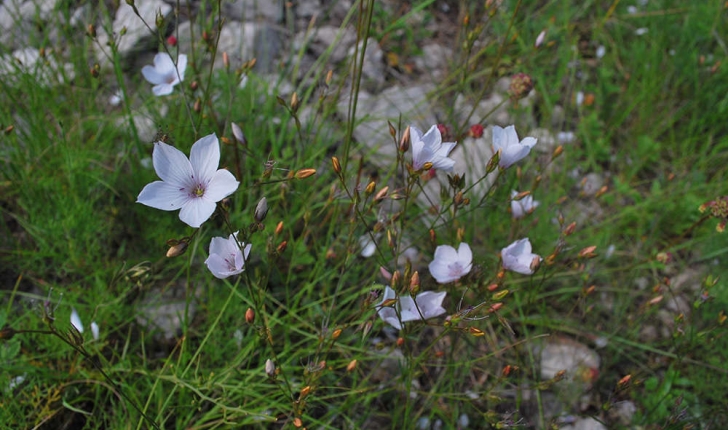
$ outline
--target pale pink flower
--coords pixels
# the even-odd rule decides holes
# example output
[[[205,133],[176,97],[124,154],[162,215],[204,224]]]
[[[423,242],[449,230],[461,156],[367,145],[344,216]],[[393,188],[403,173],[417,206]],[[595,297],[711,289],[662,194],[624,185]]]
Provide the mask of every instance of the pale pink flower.
[[[445,283],[454,282],[469,273],[472,267],[472,252],[467,243],[460,243],[457,250],[451,246],[445,245],[441,245],[436,248],[433,261],[429,265],[430,274],[435,278],[438,283]]]
[[[453,142],[442,142],[442,135],[437,125],[433,125],[424,135],[418,128],[410,125],[410,138],[413,155],[413,169],[416,171],[422,169],[426,162],[432,162],[432,168],[452,172],[454,167],[455,161],[447,157],[457,143]]]
[[[394,307],[381,307],[378,311],[379,316],[387,323],[398,329],[402,329],[402,323],[410,321],[415,321],[433,318],[443,314],[447,311],[442,307],[442,302],[446,296],[446,292],[441,292],[437,293],[430,291],[426,291],[418,294],[414,300],[408,295],[400,295]],[[381,300],[380,305],[386,301],[397,298],[395,291],[387,285]],[[399,312],[399,319],[397,315],[397,309]]]
[[[206,259],[205,264],[214,276],[220,279],[224,279],[230,276],[244,272],[245,261],[247,261],[251,247],[251,244],[240,243],[244,250],[244,255],[236,240],[238,232],[235,232],[226,239],[222,237],[213,237],[210,244],[209,251],[210,256]]]
[[[540,203],[534,200],[532,195],[528,195],[517,201],[515,200],[511,200],[511,211],[513,218],[518,219],[523,218],[527,214],[531,213],[538,207]],[[511,194],[512,199],[519,194],[518,191],[513,190]]]
[[[153,163],[156,173],[163,181],[156,181],[145,186],[138,197],[137,202],[160,210],[171,211],[181,209],[179,219],[196,229],[213,214],[217,202],[233,193],[240,184],[229,171],[222,169],[218,170],[220,151],[219,143],[215,134],[210,134],[197,141],[192,147],[189,160],[181,151],[163,142],[156,142],[153,153]]]
[[[142,69],[142,74],[147,81],[154,84],[153,93],[157,96],[161,96],[171,94],[174,86],[178,84],[184,79],[184,75],[187,63],[187,56],[181,53],[178,57],[178,61],[176,66],[168,53],[164,52],[159,52],[154,59],[154,66],[145,65]]]
[[[532,247],[528,238],[525,238],[517,241],[502,249],[501,254],[503,268],[521,274],[530,275],[534,273],[534,263],[538,264],[542,260],[541,257],[536,254],[532,253]]]
[[[498,126],[493,126],[492,143],[494,152],[501,150],[499,166],[504,169],[519,161],[530,153],[531,148],[537,143],[537,139],[531,137],[527,137],[522,140],[519,139],[514,126],[512,125],[504,129]]]

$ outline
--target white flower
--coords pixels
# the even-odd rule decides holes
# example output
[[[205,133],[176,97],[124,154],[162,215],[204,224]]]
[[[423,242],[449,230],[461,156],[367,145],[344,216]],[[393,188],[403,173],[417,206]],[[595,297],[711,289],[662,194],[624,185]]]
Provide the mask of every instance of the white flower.
[[[359,244],[361,251],[360,255],[365,258],[368,258],[374,255],[376,251],[376,244],[371,238],[370,234],[366,234],[359,237]]]
[[[399,310],[400,318],[398,318],[396,310],[392,307],[381,307],[378,311],[379,316],[387,323],[398,329],[402,329],[401,323],[411,321],[434,318],[445,313],[445,309],[441,305],[447,292],[441,292],[437,293],[430,291],[426,291],[418,294],[414,300],[409,296],[400,296],[395,307]],[[395,291],[388,286],[385,289],[380,305],[386,301],[397,298]]]
[[[599,59],[603,58],[606,52],[606,50],[605,46],[601,45],[599,45],[596,50],[595,54],[597,58],[598,59]]]
[[[575,96],[575,102],[577,106],[581,106],[583,103],[585,96],[583,92],[582,91],[578,91]]]
[[[99,327],[97,323],[93,321],[92,321],[91,326],[91,330],[94,341],[99,339]]]
[[[109,98],[109,104],[114,107],[118,106],[122,103],[123,99],[123,95],[120,89],[115,92]]]
[[[154,59],[154,66],[147,65],[142,68],[142,74],[147,81],[154,84],[153,93],[157,96],[161,96],[171,94],[174,86],[181,82],[184,78],[184,75],[187,63],[187,56],[181,53],[178,57],[178,62],[176,67],[170,55],[165,52],[159,52]]]
[[[503,169],[507,168],[528,155],[532,147],[537,143],[537,139],[531,137],[527,137],[520,141],[513,125],[504,128],[497,126],[493,126],[492,143],[494,152],[501,150],[499,165]]]
[[[533,200],[533,196],[528,195],[517,201],[515,200],[511,200],[511,210],[513,218],[519,219],[530,213],[538,207],[540,203],[537,201]],[[518,191],[513,190],[511,194],[512,199],[519,194]]]
[[[574,132],[572,131],[561,131],[563,132],[558,132],[556,137],[558,142],[562,144],[566,144],[571,143],[575,140],[576,137]]]
[[[426,162],[431,162],[433,168],[443,170],[452,173],[455,161],[447,157],[457,143],[453,142],[442,142],[442,137],[437,125],[433,125],[424,135],[418,128],[410,125],[410,137],[413,154],[413,169],[416,171],[422,169]]]
[[[535,45],[534,43],[535,48],[536,48],[540,47],[545,39],[546,34],[546,30],[542,30],[538,35],[535,41]]]
[[[214,276],[220,279],[224,279],[230,276],[244,272],[244,265],[247,260],[251,248],[251,244],[240,243],[244,250],[244,257],[243,252],[239,247],[236,240],[238,232],[235,232],[226,239],[222,237],[213,237],[210,244],[209,252],[210,254],[205,263]]]
[[[441,245],[436,248],[433,261],[429,265],[430,272],[438,283],[447,283],[455,281],[469,273],[472,267],[472,252],[467,243],[460,243],[458,250],[448,245]]]
[[[212,215],[216,207],[216,203],[234,192],[240,184],[229,171],[222,169],[218,170],[220,151],[218,140],[214,133],[197,140],[192,147],[189,160],[182,152],[171,146],[162,142],[156,142],[153,153],[153,163],[156,173],[163,181],[156,181],[145,186],[138,197],[137,202],[160,210],[171,211],[181,209],[179,219],[196,229]]]
[[[641,36],[648,33],[648,28],[643,27],[635,30],[635,35],[640,36]]]
[[[70,317],[70,321],[73,326],[81,333],[85,332],[84,331],[84,328],[80,318],[75,308],[72,308],[72,312]]]
[[[528,275],[535,273],[531,266],[533,266],[535,261],[541,262],[541,257],[532,253],[532,247],[528,238],[525,238],[517,241],[502,249],[501,253],[503,268],[518,273]]]

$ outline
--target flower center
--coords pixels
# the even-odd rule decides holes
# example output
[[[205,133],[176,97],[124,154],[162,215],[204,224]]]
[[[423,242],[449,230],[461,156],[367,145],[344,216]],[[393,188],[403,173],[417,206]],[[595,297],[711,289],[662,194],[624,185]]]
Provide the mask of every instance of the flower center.
[[[452,276],[457,276],[461,275],[463,271],[463,267],[462,266],[459,262],[455,262],[448,265],[449,273]]]
[[[196,197],[199,198],[203,196],[205,192],[205,188],[202,184],[198,184],[193,188],[191,193],[192,197]]]

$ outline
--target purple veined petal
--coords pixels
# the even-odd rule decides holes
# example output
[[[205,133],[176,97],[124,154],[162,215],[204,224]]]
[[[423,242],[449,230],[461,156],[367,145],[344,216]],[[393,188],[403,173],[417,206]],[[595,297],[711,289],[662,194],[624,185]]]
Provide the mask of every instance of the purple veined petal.
[[[141,70],[142,74],[147,81],[152,84],[156,85],[161,84],[165,82],[164,76],[157,72],[157,71],[153,66],[146,65]]]
[[[433,125],[421,138],[425,145],[425,146],[430,148],[433,152],[438,149],[442,142],[441,138],[441,134],[437,125]]]
[[[190,154],[190,162],[195,173],[197,175],[196,180],[202,183],[208,183],[213,177],[218,168],[220,157],[220,148],[219,141],[214,133],[201,138],[192,146]]]
[[[157,85],[155,85],[152,89],[153,93],[157,96],[162,96],[171,94],[173,91],[173,84],[167,83],[161,83]]]
[[[185,205],[189,200],[189,195],[184,191],[166,182],[160,181],[155,181],[145,186],[137,198],[137,202],[153,208],[167,211],[171,211],[179,209]]]
[[[213,275],[214,276],[219,279],[225,279],[233,274],[230,272],[228,263],[220,255],[212,254],[205,260],[205,264]]]
[[[186,204],[182,206],[179,216],[182,221],[194,228],[199,228],[201,224],[208,220],[214,212],[216,208],[216,203],[210,201],[206,198],[191,198]]]
[[[400,311],[401,322],[417,321],[422,319],[413,299],[407,295],[400,295],[398,303],[398,307]]]
[[[154,66],[157,71],[162,74],[166,74],[170,72],[175,70],[175,66],[173,61],[170,56],[170,55],[165,52],[160,52],[155,55],[154,60]]]
[[[236,191],[240,183],[237,181],[232,173],[225,169],[221,169],[214,173],[211,180],[207,183],[205,191],[204,198],[213,202],[217,202],[230,195]]]
[[[177,69],[179,73],[179,77],[178,78],[180,82],[184,80],[184,76],[187,64],[187,56],[184,54],[180,54],[178,55],[177,64]]]
[[[395,310],[391,308],[383,308],[378,311],[379,316],[382,320],[400,331],[402,329],[402,325],[397,317]]]
[[[192,179],[194,172],[190,163],[186,156],[180,151],[172,146],[162,142],[156,142],[154,147],[153,156],[153,163],[155,171],[160,178],[169,184],[178,188],[189,188],[192,184]]]
[[[210,242],[209,253],[211,255],[215,254],[220,255],[225,255],[229,254],[234,250],[230,245],[230,240],[222,237],[213,237]]]

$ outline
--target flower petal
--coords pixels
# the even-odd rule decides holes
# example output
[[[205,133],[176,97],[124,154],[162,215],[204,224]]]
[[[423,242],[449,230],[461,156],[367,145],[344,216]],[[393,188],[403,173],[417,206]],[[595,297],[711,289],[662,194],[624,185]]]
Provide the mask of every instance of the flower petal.
[[[178,188],[187,188],[191,183],[194,173],[191,164],[185,155],[180,151],[172,146],[162,142],[156,142],[154,147],[153,156],[153,165],[158,176],[164,181]]]
[[[155,85],[152,89],[153,93],[157,96],[162,96],[171,94],[173,91],[173,85],[168,83],[161,83],[157,85]]]
[[[237,181],[232,173],[225,169],[221,169],[214,173],[211,180],[209,181],[205,190],[204,198],[212,202],[217,202],[230,195],[236,191],[240,183]]]
[[[446,311],[441,305],[446,295],[446,292],[440,292],[426,291],[418,294],[415,300],[424,318],[428,319],[436,317],[445,313]]]
[[[84,328],[81,320],[75,308],[72,308],[72,312],[70,317],[70,321],[73,326],[78,330],[78,332],[82,333],[84,332]]]
[[[182,206],[179,216],[182,221],[194,228],[199,228],[201,224],[208,220],[214,212],[216,208],[216,204],[205,198],[191,198],[186,204]]]
[[[184,80],[184,76],[187,64],[187,56],[184,54],[179,54],[178,57],[177,62],[177,69],[179,73],[179,77],[178,78],[180,82]]]
[[[169,54],[165,52],[160,52],[155,55],[154,60],[154,66],[157,71],[161,74],[165,75],[175,70],[174,63]]]
[[[171,211],[179,209],[188,202],[189,198],[188,194],[183,190],[167,182],[155,181],[145,186],[137,198],[137,202],[153,208],[167,211]]]
[[[196,179],[202,183],[206,183],[211,180],[218,168],[220,157],[220,148],[218,140],[215,133],[205,136],[200,139],[192,146],[190,154],[190,162],[196,175]]]
[[[205,264],[213,275],[214,276],[219,279],[225,279],[233,274],[229,269],[228,261],[226,261],[220,256],[216,254],[212,254],[205,260]]]
[[[157,72],[157,71],[153,66],[145,65],[141,71],[145,79],[150,83],[156,85],[161,84],[165,82],[164,76]]]
[[[433,125],[424,135],[421,139],[425,144],[425,146],[429,147],[433,152],[437,150],[440,146],[442,142],[441,134],[437,125]]]
[[[472,260],[473,258],[471,249],[467,243],[461,242],[458,248],[458,259],[463,265],[466,269],[465,274],[469,272],[472,265]]]
[[[534,147],[537,142],[537,139],[532,137],[526,137],[519,143],[529,148],[529,149]]]

